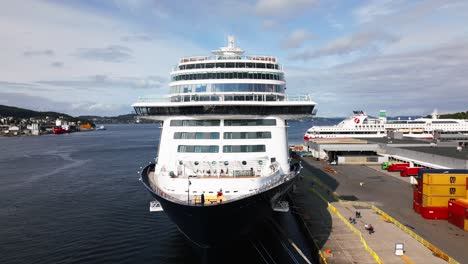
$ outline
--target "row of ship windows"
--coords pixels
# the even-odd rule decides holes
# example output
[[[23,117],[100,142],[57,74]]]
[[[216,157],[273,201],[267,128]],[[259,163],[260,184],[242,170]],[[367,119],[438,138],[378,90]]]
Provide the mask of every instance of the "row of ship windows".
[[[179,70],[204,69],[207,68],[249,68],[274,69],[278,70],[280,68],[278,64],[266,63],[241,62],[219,62],[217,63],[203,63],[195,64],[179,65]]]
[[[285,87],[284,85],[269,84],[247,83],[233,83],[229,84],[202,84],[180,85],[176,85],[171,87],[171,93],[190,93],[213,92],[267,92],[284,93]]]
[[[172,76],[171,81],[194,80],[217,79],[254,79],[273,80],[277,80],[284,81],[284,75],[281,73],[264,73],[242,72],[215,72],[213,73],[204,73],[184,74]]]
[[[177,151],[180,153],[219,153],[219,145],[179,145]],[[236,153],[257,152],[265,152],[266,148],[265,145],[223,145],[223,153]]]
[[[271,132],[223,132],[223,139],[271,139]],[[218,132],[174,132],[174,139],[220,139],[220,133]]]
[[[219,105],[213,104],[211,105],[193,105],[180,107],[170,106],[134,107],[135,111],[138,115],[148,115],[175,116],[198,115],[242,115],[254,113],[259,116],[284,115],[311,115],[315,105],[292,105],[288,106],[278,105],[232,105],[233,104]],[[252,100],[261,101],[251,97],[250,99],[244,99],[243,101],[254,101]],[[210,99],[210,97],[204,98],[200,97],[200,101]],[[242,99],[235,97],[231,99],[242,101]],[[277,97],[278,102],[284,100],[279,97]],[[263,101],[270,101],[272,100],[267,98]],[[227,101],[227,96],[223,98]]]
[[[384,131],[366,131],[362,132],[358,131],[354,132],[349,132],[341,131],[343,132],[336,131],[332,131],[328,132],[313,132],[313,134],[329,135],[344,134],[360,135],[365,134],[378,134],[379,132],[383,134],[386,132]],[[410,133],[414,134],[418,134],[429,133],[430,135],[430,132],[426,131],[413,131]],[[408,134],[411,132],[409,131],[404,131],[403,134]]]
[[[276,119],[225,119],[224,122],[224,126],[276,126]],[[221,120],[170,120],[170,126],[221,126]]]

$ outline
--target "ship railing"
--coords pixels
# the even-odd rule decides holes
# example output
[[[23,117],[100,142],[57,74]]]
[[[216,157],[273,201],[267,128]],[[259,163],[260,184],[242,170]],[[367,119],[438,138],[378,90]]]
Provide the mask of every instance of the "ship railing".
[[[275,172],[272,174],[277,174],[273,176],[272,175],[270,179],[266,181],[259,187],[261,188],[256,189],[256,191],[252,193],[250,193],[230,199],[230,201],[233,201],[245,198],[251,196],[255,194],[260,193],[275,187],[285,182],[290,180],[299,174],[302,168],[302,166],[299,162],[289,173],[284,174],[280,167],[279,163],[274,162],[271,166],[275,166],[277,168]]]
[[[251,92],[253,93],[231,93],[227,94],[207,93],[199,93],[181,94],[169,96],[153,95],[146,96],[138,98],[138,103],[181,103],[204,102],[226,102],[230,101],[253,102],[270,102],[274,101],[297,102],[308,102],[312,101],[311,95],[305,94],[291,94],[291,95],[279,93]]]
[[[215,55],[211,56],[195,56],[183,57],[178,61],[181,63],[193,63],[213,60],[217,60],[221,61],[226,60],[249,60],[257,62],[262,62],[277,63],[278,59],[277,58],[273,56],[263,55]]]
[[[200,178],[233,178],[256,177],[261,177],[268,176],[275,172],[276,166],[269,165],[267,158],[258,158],[260,159],[241,161],[178,161],[175,167],[166,166],[162,165],[156,166],[156,170],[160,176],[169,176],[175,178],[185,178],[189,177]]]
[[[270,189],[275,187],[285,182],[290,180],[299,174],[303,166],[299,163],[293,166],[293,168],[290,172],[285,174],[281,168],[280,164],[277,162],[273,162],[268,166],[271,170],[271,175],[264,181],[260,187],[255,189],[255,191],[228,200],[229,202],[239,200]],[[153,192],[166,199],[180,204],[190,203],[190,198],[186,201],[178,198],[170,194],[165,192],[156,185],[155,165],[152,166],[148,166],[143,170],[142,174],[146,174],[148,179],[147,183]]]

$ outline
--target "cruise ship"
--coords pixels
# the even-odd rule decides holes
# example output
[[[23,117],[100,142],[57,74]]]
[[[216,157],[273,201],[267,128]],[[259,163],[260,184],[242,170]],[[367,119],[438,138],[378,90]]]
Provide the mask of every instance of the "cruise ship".
[[[424,139],[433,139],[437,135],[449,135],[453,137],[468,138],[468,120],[452,119],[439,119],[435,111],[430,118],[422,118],[403,120],[387,120],[385,110],[381,110],[378,118],[370,118],[362,111],[354,111],[353,115],[340,122],[339,124],[331,126],[314,126],[307,130],[303,140],[322,138],[382,138],[387,136],[390,131],[402,133],[404,137]]]
[[[240,48],[236,47],[234,37],[228,36],[228,46],[213,51],[211,56],[182,58],[171,72],[170,93],[162,97],[142,97],[133,106],[140,119],[161,120],[161,136],[156,160],[142,169],[140,180],[155,199],[154,208],[163,210],[186,237],[199,248],[211,248],[224,245],[246,235],[273,213],[279,204],[284,204],[282,199],[293,186],[301,167],[299,163],[290,157],[287,139],[288,120],[312,115],[315,105],[309,95],[287,95],[284,73],[276,57],[267,56],[246,56]]]

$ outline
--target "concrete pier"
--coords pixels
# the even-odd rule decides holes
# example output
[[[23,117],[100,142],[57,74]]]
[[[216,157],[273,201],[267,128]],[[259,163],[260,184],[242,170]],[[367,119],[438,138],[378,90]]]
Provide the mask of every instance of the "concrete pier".
[[[325,164],[310,158],[304,158],[302,175],[303,177],[293,198],[299,208],[299,213],[303,218],[316,242],[328,263],[377,263],[381,261],[385,263],[446,263],[446,261],[438,257],[424,245],[377,213],[368,205],[374,205],[387,213],[407,228],[439,248],[455,260],[462,261],[468,259],[468,253],[465,248],[468,243],[468,237],[460,230],[443,220],[426,220],[412,210],[412,195],[410,183],[403,179],[399,179],[365,166],[353,166],[349,165],[333,166],[334,173],[324,171]],[[395,243],[404,243],[406,252],[403,257],[395,255]],[[356,224],[346,223],[349,217],[355,218],[355,211],[361,212],[362,218],[356,218]],[[375,234],[368,234],[363,225],[371,223],[375,228]],[[359,202],[339,202],[333,194],[339,195],[343,200]]]

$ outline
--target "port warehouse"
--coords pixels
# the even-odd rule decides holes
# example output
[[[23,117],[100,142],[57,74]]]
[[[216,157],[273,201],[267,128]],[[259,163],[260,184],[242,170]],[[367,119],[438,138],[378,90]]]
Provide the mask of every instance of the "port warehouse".
[[[376,164],[381,164],[387,161],[411,162],[413,166],[436,169],[468,169],[468,148],[459,148],[459,141],[453,141],[439,142],[436,144],[431,141],[426,140],[387,138],[371,138],[373,139],[346,138],[342,139],[315,139],[304,142],[307,150],[310,151],[313,157],[326,160],[330,162],[341,164],[363,164],[367,165]]]
[[[371,165],[382,164],[381,169],[400,172],[400,176],[415,176],[417,181],[413,182],[413,210],[425,219],[440,220],[445,220],[463,230],[468,231],[468,152],[466,148],[460,148],[459,142],[438,142],[437,145],[427,140],[375,138],[371,139],[316,139],[305,142],[308,149],[314,158],[327,160],[333,164],[360,165]],[[402,172],[413,171],[407,175]]]

